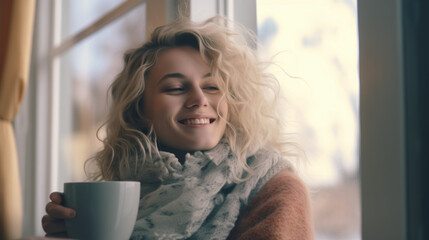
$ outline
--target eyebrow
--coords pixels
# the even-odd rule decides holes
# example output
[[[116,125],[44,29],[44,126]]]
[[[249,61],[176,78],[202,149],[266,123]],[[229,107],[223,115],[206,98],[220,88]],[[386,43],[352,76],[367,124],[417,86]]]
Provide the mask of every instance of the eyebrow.
[[[158,85],[160,83],[164,80],[169,78],[173,78],[186,79],[186,76],[180,73],[170,73],[165,75],[158,81]],[[211,72],[208,73],[203,76],[203,78],[207,78],[212,76]]]

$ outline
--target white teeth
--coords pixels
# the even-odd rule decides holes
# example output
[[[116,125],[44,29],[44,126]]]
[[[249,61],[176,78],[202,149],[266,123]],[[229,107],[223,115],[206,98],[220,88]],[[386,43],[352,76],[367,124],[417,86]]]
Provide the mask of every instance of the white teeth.
[[[207,118],[203,118],[199,119],[186,119],[184,122],[185,125],[192,125],[205,124],[209,124],[210,122],[211,121]]]

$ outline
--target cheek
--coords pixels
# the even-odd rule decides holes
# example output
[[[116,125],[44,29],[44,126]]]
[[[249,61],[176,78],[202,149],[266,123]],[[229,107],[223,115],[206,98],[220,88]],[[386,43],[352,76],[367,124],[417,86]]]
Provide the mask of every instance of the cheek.
[[[219,112],[221,116],[225,119],[228,119],[228,105],[225,100],[221,100],[221,102],[219,104]]]
[[[179,109],[179,105],[177,100],[166,98],[158,98],[160,99],[155,99],[155,100],[152,105],[152,120],[155,122],[159,121],[160,122],[164,123],[167,121],[173,121]]]

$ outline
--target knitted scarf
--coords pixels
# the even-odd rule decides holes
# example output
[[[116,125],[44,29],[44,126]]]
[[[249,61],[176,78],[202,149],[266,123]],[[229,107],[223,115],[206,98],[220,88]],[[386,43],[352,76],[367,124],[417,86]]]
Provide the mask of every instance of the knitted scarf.
[[[234,176],[242,177],[246,176],[226,141],[222,141],[213,149],[205,152],[198,151],[192,154],[187,153],[184,165],[180,164],[177,158],[171,153],[161,152],[161,158],[153,162],[153,166],[148,167],[148,172],[141,180],[142,197],[139,206],[138,216],[131,239],[135,240],[170,239],[226,239],[234,226],[241,210],[268,180],[277,173],[288,166],[277,151],[261,150],[247,159],[247,164],[255,171],[246,181],[235,183]],[[160,181],[154,186],[154,178]],[[155,175],[153,169],[157,168]]]

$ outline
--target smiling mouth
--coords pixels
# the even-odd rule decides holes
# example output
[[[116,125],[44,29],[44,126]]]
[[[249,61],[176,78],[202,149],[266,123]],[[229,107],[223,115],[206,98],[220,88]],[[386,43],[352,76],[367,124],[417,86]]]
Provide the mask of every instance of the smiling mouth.
[[[216,120],[213,118],[194,118],[190,119],[186,119],[178,121],[182,124],[187,125],[204,125],[213,123]]]

